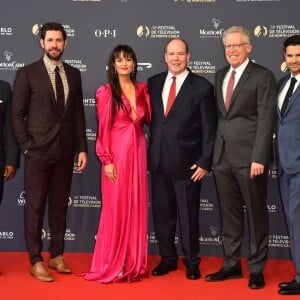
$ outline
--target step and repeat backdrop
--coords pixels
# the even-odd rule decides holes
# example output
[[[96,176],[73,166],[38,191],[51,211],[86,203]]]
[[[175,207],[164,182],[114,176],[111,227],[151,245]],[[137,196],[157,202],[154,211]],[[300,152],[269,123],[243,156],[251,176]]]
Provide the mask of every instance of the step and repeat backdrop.
[[[86,132],[89,149],[89,164],[87,170],[80,174],[74,170],[73,181],[69,199],[68,221],[65,236],[66,251],[92,252],[101,209],[100,182],[100,164],[94,152],[97,126],[94,95],[96,88],[106,82],[106,71],[108,58],[111,51],[117,44],[124,43],[133,46],[138,58],[138,80],[145,81],[154,74],[166,70],[163,57],[164,46],[168,39],[178,37],[185,39],[190,46],[191,58],[189,69],[213,82],[215,72],[226,64],[221,39],[222,31],[233,25],[242,25],[248,28],[253,35],[253,49],[251,59],[271,69],[279,80],[286,71],[282,50],[282,43],[288,36],[300,33],[299,13],[300,5],[298,0],[66,0],[3,0],[1,4],[0,17],[0,79],[8,81],[13,86],[16,71],[21,67],[39,59],[43,55],[39,43],[39,36],[41,25],[49,21],[62,23],[68,34],[68,45],[64,54],[64,60],[81,71],[84,95],[84,102],[86,117]],[[14,180],[5,184],[5,192],[3,202],[0,208],[0,251],[25,251],[23,232],[23,210],[26,200],[23,184],[23,156],[21,166]],[[222,247],[219,209],[213,177],[210,173],[204,180],[200,197],[199,216],[201,255],[210,256],[222,256]],[[269,213],[270,229],[269,244],[271,258],[289,258],[289,239],[280,200],[275,170],[270,168],[267,208]],[[149,254],[158,254],[157,242],[153,226],[150,199],[149,206]],[[51,237],[46,217],[42,233],[45,251]],[[248,232],[245,228],[244,254],[246,257],[248,246]],[[245,220],[247,223],[247,213],[245,209]]]

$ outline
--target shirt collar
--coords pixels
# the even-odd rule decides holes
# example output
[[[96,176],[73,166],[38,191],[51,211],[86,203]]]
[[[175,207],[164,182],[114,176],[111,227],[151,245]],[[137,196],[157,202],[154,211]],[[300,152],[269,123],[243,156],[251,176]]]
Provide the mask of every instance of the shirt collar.
[[[235,70],[236,72],[237,73],[242,74],[249,62],[249,58],[247,58],[243,63],[236,68],[235,69],[231,66],[229,71],[230,71],[231,74],[231,71]]]
[[[182,80],[181,79],[186,77],[187,76],[189,72],[188,69],[185,69],[183,72],[177,75],[176,76],[173,74],[169,71],[168,70],[167,79],[171,79],[170,80],[175,76],[176,77],[176,79]]]
[[[293,76],[297,81],[298,82],[300,82],[300,74],[298,74],[295,76],[294,77],[291,73],[290,78],[290,80]]]
[[[47,69],[53,72],[54,72],[54,71],[56,67],[57,65],[61,71],[62,68],[63,70],[63,65],[61,61],[59,64],[60,65],[53,64],[51,60],[50,60],[46,54],[43,56],[43,60],[45,64]]]

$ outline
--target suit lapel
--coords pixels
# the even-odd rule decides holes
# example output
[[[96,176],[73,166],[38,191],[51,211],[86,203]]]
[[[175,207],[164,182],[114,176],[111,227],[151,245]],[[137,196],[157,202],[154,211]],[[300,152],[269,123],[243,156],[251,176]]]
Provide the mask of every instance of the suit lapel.
[[[223,94],[223,82],[226,75],[229,69],[229,66],[221,70],[219,75],[218,80],[215,81],[215,86],[216,94],[219,95],[216,98],[218,102],[218,106],[223,116],[225,116],[227,112],[226,111],[225,106],[225,102]]]
[[[281,116],[281,112],[279,108],[279,96],[282,91],[282,90],[284,87],[290,76],[291,75],[289,75],[285,77],[279,82],[280,84],[279,88],[277,92],[276,101],[276,109],[279,120],[280,119],[282,118]]]
[[[167,74],[167,72],[166,72],[162,74],[161,79],[160,77],[157,81],[157,85],[155,88],[155,93],[157,93],[155,97],[153,97],[153,99],[157,99],[157,101],[151,104],[154,105],[156,109],[155,109],[163,119],[164,117],[164,112],[162,94],[164,84]]]
[[[42,82],[46,83],[47,90],[48,94],[48,97],[54,107],[56,108],[56,101],[55,94],[50,78],[46,67],[42,59],[41,62],[41,78]]]
[[[67,80],[69,92],[65,100],[65,105],[64,114],[65,114],[67,107],[68,109],[70,95],[72,91],[71,88],[75,85],[71,83],[72,79],[72,78],[71,74],[70,69],[69,69],[67,64],[63,62],[63,64]]]
[[[296,89],[292,95],[289,101],[288,100],[288,104],[284,113],[284,117],[285,116],[294,104],[297,98],[299,98],[300,90],[300,86],[299,83]]]
[[[252,66],[253,63],[250,60],[249,62],[241,76],[235,88],[234,89],[232,96],[231,105],[230,103],[229,111],[234,104],[236,100],[237,96],[239,92],[243,86],[247,81],[251,72]]]

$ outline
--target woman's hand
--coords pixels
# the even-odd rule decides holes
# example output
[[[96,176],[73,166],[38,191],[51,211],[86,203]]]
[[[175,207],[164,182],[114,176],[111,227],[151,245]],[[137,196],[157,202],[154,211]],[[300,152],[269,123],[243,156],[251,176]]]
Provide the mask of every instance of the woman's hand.
[[[115,166],[112,162],[111,164],[108,164],[104,166],[104,170],[105,174],[109,181],[114,182],[116,180],[117,176],[117,174]]]

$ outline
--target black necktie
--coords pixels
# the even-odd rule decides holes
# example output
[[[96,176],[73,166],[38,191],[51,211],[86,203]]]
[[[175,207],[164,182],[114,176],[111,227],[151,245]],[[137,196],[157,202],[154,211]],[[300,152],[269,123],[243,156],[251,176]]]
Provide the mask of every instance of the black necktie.
[[[290,97],[292,96],[295,84],[298,81],[294,78],[296,77],[292,77],[290,81],[290,84],[287,92],[282,105],[281,110],[281,115],[283,115],[287,107]]]
[[[57,107],[60,114],[62,115],[64,111],[64,92],[63,85],[61,77],[59,73],[59,68],[60,67],[56,66],[55,71],[55,79],[56,93]]]

